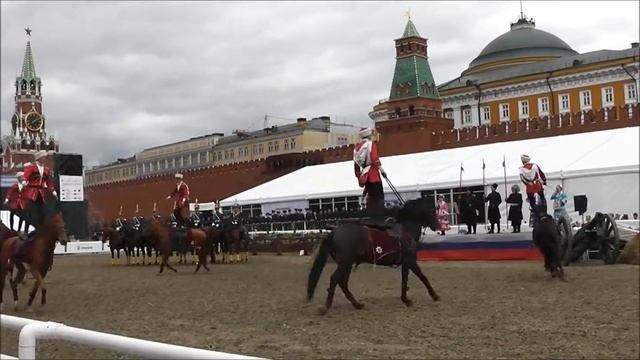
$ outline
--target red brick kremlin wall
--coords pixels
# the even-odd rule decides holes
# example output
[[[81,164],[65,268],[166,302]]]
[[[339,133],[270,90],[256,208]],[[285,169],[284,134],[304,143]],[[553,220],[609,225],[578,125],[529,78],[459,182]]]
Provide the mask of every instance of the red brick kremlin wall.
[[[413,121],[409,119],[395,123],[389,122],[380,127],[380,150],[382,156],[420,152],[492,143],[562,135],[627,127],[640,125],[638,105],[626,106],[582,113],[567,114],[458,129],[433,132],[424,121]],[[270,157],[265,160],[246,162],[184,172],[184,179],[190,186],[192,202],[197,197],[201,203],[225,198],[276,178],[308,165],[345,161],[352,158],[353,146],[334,148],[294,154],[289,154]],[[111,220],[118,215],[119,207],[123,205],[123,216],[130,217],[134,215],[136,204],[140,206],[141,214],[147,216],[151,214],[153,203],[157,203],[159,212],[166,215],[171,211],[172,201],[163,200],[172,190],[176,183],[172,174],[147,177],[133,181],[119,182],[87,188],[84,195],[89,199],[90,221],[100,221]]]

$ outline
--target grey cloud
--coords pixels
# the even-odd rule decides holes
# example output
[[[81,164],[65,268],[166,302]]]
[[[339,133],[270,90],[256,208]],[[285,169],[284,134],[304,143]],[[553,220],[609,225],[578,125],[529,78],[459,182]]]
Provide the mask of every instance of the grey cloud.
[[[489,41],[508,30],[509,22],[516,19],[519,9],[517,2],[229,2],[2,2],[1,60],[2,120],[3,134],[13,109],[13,80],[20,72],[24,48],[24,27],[29,26],[34,29],[32,43],[37,74],[43,79],[44,110],[50,132],[57,133],[63,142],[62,151],[84,153],[87,165],[94,165],[130,155],[144,148],[213,132],[229,133],[235,128],[260,127],[265,113],[288,118],[328,115],[358,125],[370,124],[367,114],[378,100],[388,97],[394,66],[394,40],[402,34],[407,19],[402,16],[409,7],[419,32],[429,40],[430,65],[436,82],[440,83],[456,78]],[[555,33],[581,52],[605,47],[624,48],[638,35],[637,3],[592,2],[573,12],[576,3],[525,3],[525,13],[536,18],[539,28]],[[283,123],[278,119],[270,119],[270,123]],[[602,24],[595,29],[589,23]]]

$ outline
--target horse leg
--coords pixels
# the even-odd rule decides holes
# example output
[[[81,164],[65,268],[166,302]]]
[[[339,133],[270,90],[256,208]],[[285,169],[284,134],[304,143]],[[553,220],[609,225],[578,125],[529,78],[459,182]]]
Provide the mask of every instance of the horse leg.
[[[4,311],[3,296],[5,284],[5,279],[8,271],[6,267],[8,262],[8,260],[0,258],[0,312],[3,313]],[[11,283],[11,278],[10,280],[10,285]]]
[[[351,271],[351,263],[349,266],[344,268],[341,272],[343,277],[339,281],[339,285],[346,297],[356,309],[360,309],[364,308],[364,305],[356,300],[352,293],[350,291],[348,287],[348,283]]]
[[[110,250],[111,254],[111,265],[113,266],[115,265],[115,261],[114,256],[115,251],[112,247]]]
[[[120,264],[120,251],[121,249],[119,248],[116,250],[117,254],[117,258],[116,262],[119,266]]]
[[[12,278],[9,279],[10,285],[12,292],[14,303],[14,309],[17,310],[18,304],[18,284],[19,282],[17,281],[19,277],[24,277],[24,274],[20,275],[20,269],[17,271],[19,272],[16,276],[16,277],[12,279]],[[4,275],[3,278],[4,280]]]
[[[408,278],[409,266],[403,262],[401,271],[402,275],[401,294],[401,299],[404,304],[409,307],[412,306],[413,302],[407,297],[407,293],[409,289],[407,285],[408,281]]]
[[[441,299],[440,298],[435,291],[431,285],[428,279],[423,273],[421,269],[418,265],[416,260],[412,259],[410,266],[410,268],[415,275],[421,280],[427,289],[433,301],[438,301]]]
[[[327,296],[326,300],[325,307],[322,311],[323,316],[331,308],[333,300],[335,293],[335,289],[342,277],[342,273],[345,265],[339,265],[332,275],[331,275],[329,288],[327,290]]]
[[[33,287],[30,293],[29,294],[29,298],[27,304],[26,311],[28,312],[32,312],[32,308],[31,307],[36,294],[41,285],[42,279],[38,271],[34,269],[31,269],[31,272],[35,280]]]

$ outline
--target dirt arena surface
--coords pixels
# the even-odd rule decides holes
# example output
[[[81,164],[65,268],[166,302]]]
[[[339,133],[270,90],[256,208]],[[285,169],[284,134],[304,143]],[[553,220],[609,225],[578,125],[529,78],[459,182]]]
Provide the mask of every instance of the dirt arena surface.
[[[56,257],[53,272],[47,277],[49,302],[45,309],[35,308],[35,315],[12,311],[10,289],[4,291],[6,313],[61,322],[73,326],[170,343],[275,359],[334,358],[348,359],[391,358],[396,359],[459,358],[639,358],[639,267],[627,265],[605,266],[598,262],[567,267],[568,283],[550,279],[539,262],[429,262],[420,264],[443,300],[437,303],[431,302],[421,283],[411,274],[409,296],[415,302],[412,308],[405,307],[400,300],[400,270],[363,264],[352,276],[350,283],[353,294],[365,303],[365,310],[355,310],[337,289],[334,309],[325,316],[318,315],[334,264],[327,264],[312,304],[303,302],[310,257],[261,255],[251,257],[249,264],[215,265],[210,273],[193,274],[192,266],[179,266],[177,274],[170,272],[157,276],[156,266],[111,266],[108,256],[74,256]],[[38,358],[131,358],[126,356],[62,342],[43,341],[38,344]],[[1,330],[1,353],[17,356],[17,332]],[[21,306],[25,304],[28,286],[21,287]]]

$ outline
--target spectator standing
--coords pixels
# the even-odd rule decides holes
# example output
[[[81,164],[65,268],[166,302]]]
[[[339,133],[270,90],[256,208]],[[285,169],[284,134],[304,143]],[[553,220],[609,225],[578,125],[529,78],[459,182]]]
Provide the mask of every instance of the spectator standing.
[[[437,208],[437,226],[436,231],[439,231],[441,235],[445,235],[445,231],[449,231],[449,223],[448,219],[449,215],[449,207],[442,194],[438,195]]]
[[[511,223],[513,228],[513,233],[520,233],[521,229],[521,223],[523,218],[522,211],[523,198],[518,185],[516,184],[511,187],[511,193],[506,200],[506,202],[509,206],[508,219]]]
[[[498,184],[494,183],[491,187],[492,189],[491,193],[484,199],[485,202],[489,202],[488,211],[488,219],[491,225],[490,229],[488,233],[493,235],[494,231],[494,225],[498,224],[497,225],[497,233],[501,232],[500,223],[501,215],[499,210],[499,206],[502,202],[501,195],[495,190],[498,188]]]

